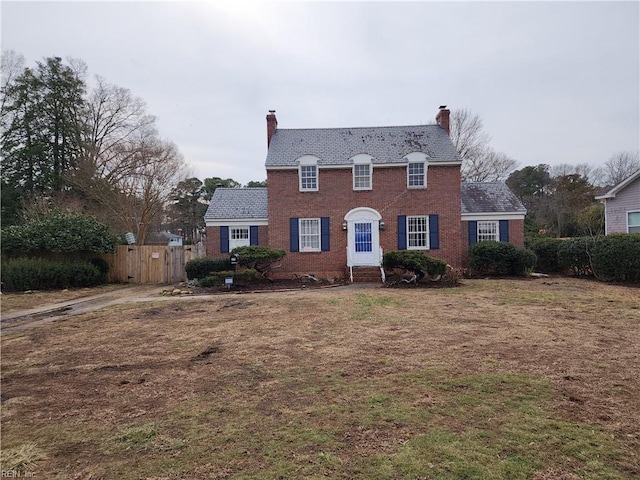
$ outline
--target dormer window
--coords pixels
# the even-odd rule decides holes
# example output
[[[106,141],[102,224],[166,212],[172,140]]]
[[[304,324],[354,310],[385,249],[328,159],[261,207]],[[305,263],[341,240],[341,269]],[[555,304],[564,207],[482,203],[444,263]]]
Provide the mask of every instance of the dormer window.
[[[427,180],[427,165],[428,157],[425,153],[419,152],[412,152],[405,156],[404,158],[407,163],[407,187],[410,189],[419,189],[426,188]]]
[[[353,165],[353,190],[372,190],[372,160],[370,156],[365,154],[360,154],[352,157]]]
[[[426,183],[425,166],[425,162],[410,162],[408,165],[408,188],[424,188]]]
[[[318,191],[318,173],[317,158],[309,155],[302,157],[298,160],[299,166],[299,189],[301,192]]]

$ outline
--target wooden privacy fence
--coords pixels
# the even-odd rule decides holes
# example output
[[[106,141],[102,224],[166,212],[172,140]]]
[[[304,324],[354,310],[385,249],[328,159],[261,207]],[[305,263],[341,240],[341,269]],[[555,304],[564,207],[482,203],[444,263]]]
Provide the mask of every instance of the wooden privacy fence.
[[[115,253],[102,255],[109,266],[108,281],[116,283],[163,284],[177,283],[186,280],[185,264],[190,260],[204,255],[203,247],[200,244],[174,247],[159,245],[147,245],[143,246],[131,245],[117,245]]]

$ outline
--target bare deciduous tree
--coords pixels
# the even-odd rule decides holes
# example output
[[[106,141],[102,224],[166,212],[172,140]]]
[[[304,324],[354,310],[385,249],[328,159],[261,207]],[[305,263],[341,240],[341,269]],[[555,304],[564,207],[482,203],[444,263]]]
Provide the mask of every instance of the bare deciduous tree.
[[[85,152],[83,162],[83,168],[85,172],[117,183],[121,177],[127,175],[132,164],[126,154],[135,152],[133,145],[142,139],[157,135],[154,116],[147,114],[145,102],[141,99],[133,96],[128,89],[106,83],[101,77],[96,77],[97,85],[89,96],[87,110],[88,137],[85,142]]]
[[[604,166],[596,170],[597,183],[604,186],[612,187],[618,184],[640,169],[640,151],[622,151],[613,155],[605,162]]]
[[[158,223],[166,205],[171,199],[172,191],[178,183],[186,178],[187,174],[184,160],[173,143],[161,140],[154,136],[147,136],[118,147],[122,151],[114,153],[119,170],[123,174],[91,177],[82,179],[82,186],[87,195],[98,207],[97,212],[103,219],[121,231],[135,233],[139,243],[144,244],[152,225]]]
[[[577,174],[584,178],[591,181],[594,169],[591,165],[585,163],[581,163],[574,165],[563,163],[565,164],[554,165],[550,166],[550,176],[553,178],[565,176],[573,174]]]
[[[87,134],[84,153],[78,167],[69,180],[73,185],[80,189],[89,201],[94,214],[114,227],[115,231],[135,233],[139,243],[144,244],[151,226],[161,223],[163,211],[175,186],[187,176],[185,162],[174,144],[159,139],[153,116],[147,113],[145,102],[131,94],[129,90],[108,83],[96,76],[97,85],[87,100]]]
[[[483,123],[479,116],[465,109],[458,109],[451,112],[450,137],[462,159],[461,175],[464,182],[483,182],[504,181],[517,166],[517,162],[504,153],[494,151],[489,145],[490,137],[483,129]]]

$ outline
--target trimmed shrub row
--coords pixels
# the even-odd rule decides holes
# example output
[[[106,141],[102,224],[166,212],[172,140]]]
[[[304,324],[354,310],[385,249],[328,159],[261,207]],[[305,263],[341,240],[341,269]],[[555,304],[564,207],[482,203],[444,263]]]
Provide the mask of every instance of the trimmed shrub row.
[[[616,234],[607,236],[589,237],[576,237],[567,239],[545,238],[533,238],[527,240],[527,244],[538,256],[537,270],[548,273],[570,271],[575,275],[585,275],[594,276],[606,281],[617,281],[640,282],[640,234]]]
[[[250,283],[255,283],[257,279],[258,273],[255,269],[248,269],[236,272],[231,270],[227,271],[219,271],[197,280],[200,287],[216,287],[225,285],[225,279],[228,277],[234,277],[234,285]]]
[[[562,267],[572,270],[575,275],[592,275],[602,280],[607,281],[640,282],[640,234],[616,234],[606,236],[573,238],[564,241],[558,249],[558,261]]]
[[[547,273],[553,273],[560,272],[564,269],[560,266],[558,259],[558,251],[559,247],[565,240],[557,238],[543,237],[531,237],[526,239],[525,246],[529,249],[534,252],[537,258],[536,269],[537,271]]]
[[[262,277],[266,278],[273,264],[283,258],[286,252],[280,249],[275,249],[265,246],[246,246],[235,248],[231,253],[237,255],[239,260],[239,266],[244,267],[254,272],[259,273]],[[200,257],[187,262],[185,267],[188,279],[203,279],[210,276],[220,277],[217,273],[225,273],[231,271],[233,268],[229,258],[222,258]]]
[[[18,258],[4,261],[2,265],[1,278],[3,290],[10,291],[42,290],[59,289],[71,287],[90,287],[104,283],[106,279],[106,271],[102,272],[99,267],[89,262],[82,261],[66,262],[34,258]]]
[[[188,280],[205,278],[215,272],[222,272],[229,271],[233,268],[229,259],[230,258],[218,259],[207,257],[201,257],[189,261],[186,263],[185,268]]]
[[[485,242],[479,242],[470,247],[469,252],[469,263],[472,273],[482,275],[506,276],[517,275],[523,275],[531,271],[536,264],[537,259],[534,252],[526,248],[518,249],[513,244],[505,242],[483,241]]]

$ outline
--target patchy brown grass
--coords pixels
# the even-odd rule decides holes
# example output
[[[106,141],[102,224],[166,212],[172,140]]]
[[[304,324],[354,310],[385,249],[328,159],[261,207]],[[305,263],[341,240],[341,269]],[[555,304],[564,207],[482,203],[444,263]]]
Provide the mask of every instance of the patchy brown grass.
[[[473,280],[453,289],[334,289],[263,294],[222,295],[184,302],[180,300],[118,306],[2,336],[2,468],[37,473],[37,478],[128,479],[192,478],[495,479],[631,479],[640,476],[640,290],[573,279],[540,280]]]

